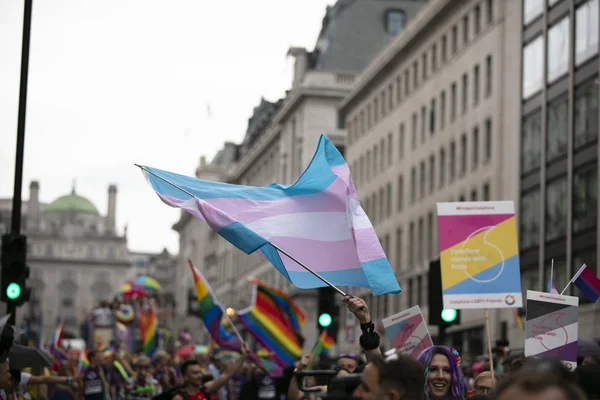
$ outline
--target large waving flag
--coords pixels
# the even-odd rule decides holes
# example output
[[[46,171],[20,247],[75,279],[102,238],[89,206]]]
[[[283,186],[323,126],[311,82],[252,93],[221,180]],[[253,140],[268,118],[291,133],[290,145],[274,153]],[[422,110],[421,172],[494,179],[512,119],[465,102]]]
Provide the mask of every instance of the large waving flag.
[[[257,251],[269,260],[271,264],[297,287],[305,289],[326,286],[323,282],[271,246],[271,242],[294,257],[337,286],[354,286],[368,288],[376,295],[399,293],[401,289],[386,257],[371,222],[360,205],[358,195],[353,184],[349,168],[343,157],[330,140],[322,135],[310,165],[293,185],[272,184],[264,187],[254,187],[202,180],[148,167],[143,171],[154,190],[166,204],[184,209],[196,217],[206,221],[210,227],[231,243],[248,254]]]
[[[208,282],[191,260],[188,260],[193,276],[197,298],[199,302],[201,317],[211,337],[210,346],[213,349],[218,348],[221,350],[225,350],[241,352],[241,344],[238,338],[228,333],[221,322],[223,318],[223,312],[221,307],[216,301],[211,288]],[[281,377],[284,371],[278,366],[250,351],[248,358],[255,364],[273,377]]]
[[[292,365],[302,354],[304,339],[301,331],[305,318],[304,314],[292,300],[285,293],[266,284],[256,279],[250,279],[255,284],[252,304],[248,309],[238,312],[237,317],[247,330],[261,345],[274,354],[275,359],[280,366],[285,367]]]

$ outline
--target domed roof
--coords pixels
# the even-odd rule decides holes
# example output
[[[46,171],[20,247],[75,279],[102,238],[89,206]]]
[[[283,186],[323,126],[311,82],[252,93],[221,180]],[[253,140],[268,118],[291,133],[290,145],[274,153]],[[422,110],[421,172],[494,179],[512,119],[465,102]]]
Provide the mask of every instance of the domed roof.
[[[71,194],[60,197],[48,205],[45,209],[45,213],[72,212],[99,216],[100,215],[97,208],[91,201],[84,197],[77,195],[74,189]]]

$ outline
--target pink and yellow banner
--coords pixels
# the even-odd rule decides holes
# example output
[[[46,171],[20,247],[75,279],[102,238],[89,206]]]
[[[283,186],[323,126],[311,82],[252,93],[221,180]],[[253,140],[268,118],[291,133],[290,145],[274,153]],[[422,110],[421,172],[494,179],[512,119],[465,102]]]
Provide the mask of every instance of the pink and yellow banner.
[[[444,308],[459,309],[472,309],[522,307],[523,302],[522,297],[516,221],[513,201],[500,201],[498,202],[461,202],[437,204],[443,301]]]

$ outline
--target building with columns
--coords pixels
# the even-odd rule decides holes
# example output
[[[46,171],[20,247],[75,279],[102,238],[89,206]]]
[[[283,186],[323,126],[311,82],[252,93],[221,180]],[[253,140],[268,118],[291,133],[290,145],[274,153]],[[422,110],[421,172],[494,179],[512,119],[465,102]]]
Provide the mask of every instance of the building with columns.
[[[32,330],[40,335],[40,329],[46,338],[51,336],[59,321],[64,322],[66,332],[73,335],[79,335],[79,325],[86,313],[99,302],[111,300],[120,286],[126,281],[131,266],[126,236],[116,231],[117,186],[111,185],[108,189],[108,212],[103,216],[94,204],[73,189],[71,193],[60,197],[49,204],[40,201],[40,184],[34,180],[30,185],[29,200],[23,201],[22,216],[23,233],[28,237],[28,248],[27,261],[31,271],[28,285],[33,289],[30,302],[18,310],[18,323],[22,323],[24,319],[30,318]],[[0,199],[0,232],[5,233],[10,230],[12,199]]]
[[[343,153],[345,142],[345,130],[338,128],[338,106],[352,88],[357,76],[374,56],[393,38],[418,11],[424,2],[420,1],[396,0],[371,1],[340,0],[333,7],[328,7],[314,51],[292,46],[287,53],[295,59],[292,87],[283,99],[273,102],[262,99],[249,120],[245,138],[239,146],[229,142],[210,164],[202,162],[195,175],[200,178],[256,186],[278,182],[286,185],[295,182],[311,160],[321,134],[326,134]],[[247,255],[236,249],[215,233],[204,223],[183,214],[173,228],[180,234],[180,257],[177,271],[186,271],[180,276],[183,287],[191,288],[186,258],[191,257],[209,280],[219,300],[227,307],[238,309],[247,307],[251,300],[251,287],[246,280],[248,276],[256,277],[291,294],[307,316],[305,330],[307,348],[314,344],[317,334],[315,291],[298,290],[259,255]]]

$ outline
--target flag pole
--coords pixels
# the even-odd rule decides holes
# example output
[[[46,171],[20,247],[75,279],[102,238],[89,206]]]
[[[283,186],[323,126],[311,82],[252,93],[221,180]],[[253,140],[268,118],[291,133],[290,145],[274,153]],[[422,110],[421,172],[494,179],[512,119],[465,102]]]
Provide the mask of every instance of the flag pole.
[[[584,263],[577,272],[571,279],[561,293],[561,295],[563,295],[569,287],[573,282],[573,281],[577,279],[581,273],[582,269],[583,269],[585,265]]]
[[[316,272],[308,267],[285,251],[276,245],[270,242],[271,246],[289,258],[300,266],[344,297],[350,296]],[[193,198],[196,198],[196,196],[188,191],[173,183],[164,178],[163,178],[149,170],[144,166],[137,164],[133,164],[136,166],[166,183],[188,195]]]

